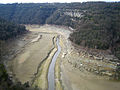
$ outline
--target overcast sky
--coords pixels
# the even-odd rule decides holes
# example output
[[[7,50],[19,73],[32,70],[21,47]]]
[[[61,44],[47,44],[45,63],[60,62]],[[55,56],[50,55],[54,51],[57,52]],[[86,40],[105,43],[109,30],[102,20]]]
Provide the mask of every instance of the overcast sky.
[[[47,3],[56,2],[80,2],[93,1],[105,1],[109,2],[114,1],[120,1],[120,0],[0,0],[0,3],[17,3],[15,2],[22,3],[36,3],[49,2]]]

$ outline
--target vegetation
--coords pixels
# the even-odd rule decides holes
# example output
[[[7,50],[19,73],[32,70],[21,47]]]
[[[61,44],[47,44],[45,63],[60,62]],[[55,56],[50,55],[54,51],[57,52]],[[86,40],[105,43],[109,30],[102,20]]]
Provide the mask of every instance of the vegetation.
[[[44,23],[51,24],[62,25],[69,26],[75,29],[71,35],[70,35],[69,39],[76,44],[86,47],[90,48],[101,49],[106,50],[110,48],[114,55],[116,55],[120,60],[120,2],[113,3],[99,2],[86,2],[84,3],[55,3],[51,4],[47,3],[40,3],[36,4],[32,3],[26,4],[20,4],[16,3],[12,4],[0,4],[0,15],[3,19],[0,18],[0,58],[1,60],[2,48],[3,44],[4,46],[5,41],[18,35],[23,33],[25,31],[25,27],[22,25],[17,25],[20,24],[46,24]],[[3,66],[0,66],[0,78],[3,78],[4,80],[1,79],[0,82],[3,81],[1,82],[8,80],[6,72],[3,68]],[[2,85],[3,87],[6,83]],[[2,90],[1,88],[0,86],[0,90]],[[7,22],[10,21],[12,22]],[[14,22],[16,23],[11,23]],[[9,87],[9,82],[8,85]]]
[[[25,31],[26,31],[25,26],[16,24],[11,22],[5,21],[5,20],[0,18],[0,40],[6,40],[10,38],[14,37],[21,34]]]
[[[27,90],[27,88],[26,84],[22,85],[19,81],[19,83],[13,84],[14,83],[10,80],[5,68],[3,64],[0,64],[0,90]]]
[[[16,36],[21,34],[26,31],[25,27],[21,25],[15,24],[11,22],[9,22],[5,20],[0,18],[0,90],[24,90],[24,87],[20,84],[22,83],[18,83],[14,85],[11,80],[10,80],[5,68],[3,64],[1,63],[3,63],[2,58],[2,56],[6,50],[5,49],[4,45],[6,41],[7,40],[11,38],[17,37]]]
[[[120,59],[120,22],[120,3],[114,3],[96,2],[87,2],[85,3],[78,3],[64,4],[66,5],[60,8],[60,9],[55,11],[46,21],[46,23],[53,24],[70,26],[76,30],[70,35],[70,40],[75,43],[82,46],[91,48],[107,50],[105,49],[111,49],[113,53],[114,54]],[[77,17],[73,14],[75,13],[79,13],[80,15],[81,16]],[[65,14],[66,13],[68,14]]]
[[[80,27],[77,28],[77,31],[72,34],[70,39],[75,42],[75,43],[79,45],[83,44],[84,41],[84,46],[86,46],[99,49],[107,49],[114,45],[114,44],[120,40],[120,20],[119,22],[120,16],[120,4],[118,3],[106,3],[100,4],[102,3],[97,3],[95,4],[91,4],[91,6],[87,11],[84,16],[85,17],[82,17],[80,21],[81,21],[79,25]]]
[[[43,3],[45,4],[31,4],[33,3],[27,4],[20,4],[14,3],[16,4],[1,4],[0,7],[0,15],[1,17],[10,21],[11,21],[21,24],[44,24],[46,19],[47,18],[56,10],[55,6],[54,6],[51,4]]]

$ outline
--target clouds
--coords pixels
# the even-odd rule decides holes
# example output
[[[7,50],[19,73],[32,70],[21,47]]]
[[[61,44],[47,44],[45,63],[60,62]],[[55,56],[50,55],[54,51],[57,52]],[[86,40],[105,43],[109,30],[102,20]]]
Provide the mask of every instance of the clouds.
[[[36,3],[47,2],[49,3],[54,2],[80,2],[93,1],[120,1],[118,0],[0,0],[0,3],[17,3],[15,2],[22,3],[34,3],[32,2]]]

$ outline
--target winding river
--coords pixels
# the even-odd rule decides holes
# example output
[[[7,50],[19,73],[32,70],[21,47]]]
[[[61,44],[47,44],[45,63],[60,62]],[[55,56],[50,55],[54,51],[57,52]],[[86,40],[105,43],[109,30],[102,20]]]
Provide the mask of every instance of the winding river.
[[[54,56],[53,55],[52,61],[49,68],[48,75],[48,90],[55,90],[55,75],[54,77],[55,69],[55,63],[58,56],[61,50],[61,48],[59,44],[59,39],[58,37],[56,42],[58,49]]]

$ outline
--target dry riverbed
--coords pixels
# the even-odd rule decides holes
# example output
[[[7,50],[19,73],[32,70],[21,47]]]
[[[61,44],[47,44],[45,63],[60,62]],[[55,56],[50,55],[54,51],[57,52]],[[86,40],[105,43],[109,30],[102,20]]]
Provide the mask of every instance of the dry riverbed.
[[[97,65],[110,66],[114,67],[114,64],[107,64],[104,62],[96,60],[94,60],[80,56],[78,53],[71,44],[72,43],[68,40],[69,34],[72,32],[69,28],[61,26],[56,26],[46,25],[42,26],[36,25],[26,25],[26,27],[30,32],[21,38],[15,41],[12,45],[15,48],[11,51],[16,51],[9,55],[8,57],[12,56],[7,63],[7,67],[9,75],[13,78],[12,80],[16,82],[17,81],[24,83],[28,81],[31,86],[36,88],[36,87],[43,90],[47,90],[48,88],[48,83],[47,79],[48,69],[51,62],[53,56],[57,50],[56,42],[56,38],[59,34],[60,36],[60,42],[61,50],[60,54],[57,59],[55,69],[55,85],[56,90],[105,90],[119,90],[120,86],[120,82],[110,81],[108,80],[109,76],[100,75],[95,73],[91,73],[95,70],[91,69],[91,64],[92,65],[96,67],[92,67],[96,70],[97,67],[96,64],[97,62]]]

